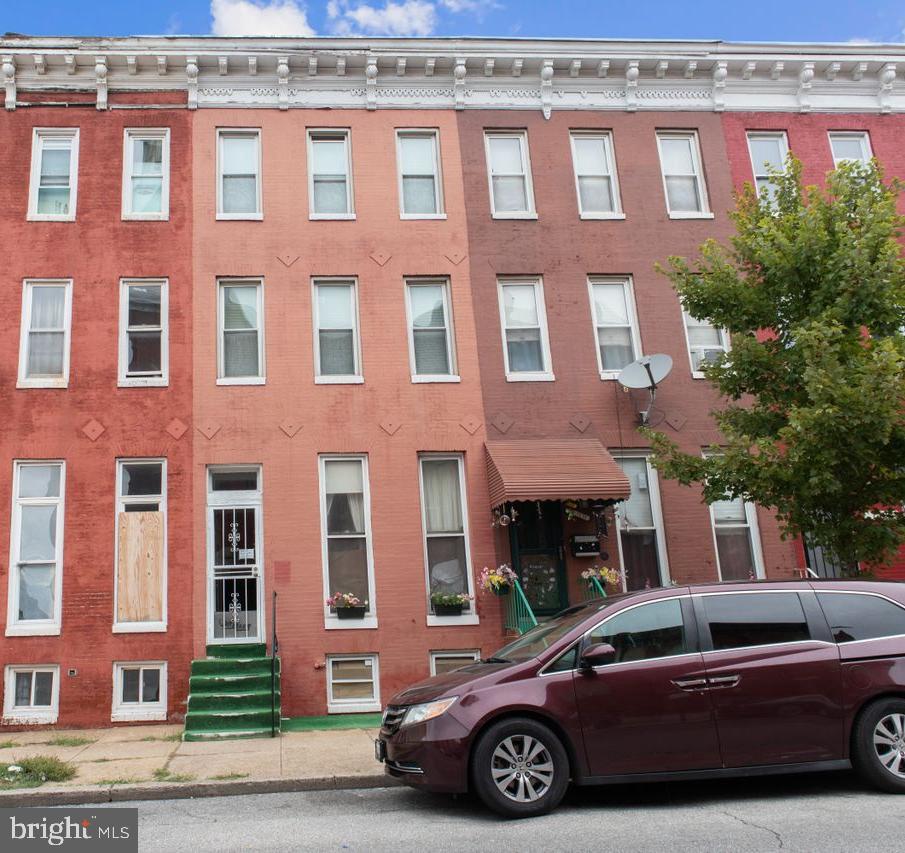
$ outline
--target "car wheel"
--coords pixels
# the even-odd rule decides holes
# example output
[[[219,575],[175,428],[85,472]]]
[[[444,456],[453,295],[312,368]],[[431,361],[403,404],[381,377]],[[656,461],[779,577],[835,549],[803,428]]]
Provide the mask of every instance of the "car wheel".
[[[860,775],[873,785],[889,792],[905,794],[905,699],[887,699],[871,704],[859,717],[853,736],[852,762]]]
[[[525,718],[509,718],[493,724],[479,737],[473,752],[471,770],[473,788],[485,805],[503,816],[514,818],[535,816],[549,812],[561,801],[569,783],[569,760],[561,741],[548,727],[534,720]]]

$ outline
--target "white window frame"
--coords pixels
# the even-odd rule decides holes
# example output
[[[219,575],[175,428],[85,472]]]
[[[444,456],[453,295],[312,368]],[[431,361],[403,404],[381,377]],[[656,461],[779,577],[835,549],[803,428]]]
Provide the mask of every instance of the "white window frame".
[[[72,301],[73,279],[24,279],[23,285],[18,376],[16,388],[67,388],[69,383],[72,318]],[[63,371],[61,377],[39,377],[31,378],[27,376],[28,346],[32,307],[31,289],[36,286],[57,286],[65,288],[64,316]]]
[[[170,128],[125,128],[124,133],[124,145],[122,191],[122,220],[165,221],[169,219],[170,152]],[[131,142],[145,139],[152,140],[162,140],[161,185],[161,211],[156,213],[152,212],[136,212],[132,210],[132,183],[134,164],[134,147]]]
[[[61,633],[62,595],[64,569],[65,487],[66,465],[64,460],[15,460],[12,481],[12,500],[7,623],[5,636],[55,636]],[[53,505],[57,506],[56,535],[53,618],[45,620],[18,620],[19,592],[19,572],[18,559],[20,551],[21,505]],[[21,468],[28,466],[55,466],[60,466],[60,480],[59,497],[19,498]]]
[[[327,704],[329,714],[378,712],[382,710],[379,671],[379,655],[375,653],[364,653],[360,654],[326,654]],[[333,700],[333,684],[332,663],[338,660],[353,660],[370,661],[374,699],[370,702],[364,702],[357,700]],[[346,679],[339,683],[368,683],[363,680]]]
[[[849,158],[837,158],[833,145],[835,139],[857,139],[860,143],[862,154],[861,162],[867,164],[873,156],[869,132],[867,131],[828,131],[828,137],[832,158],[833,156],[834,167],[838,168],[841,163],[847,161]]]
[[[365,381],[363,376],[358,287],[358,280],[354,277],[314,277],[311,281],[311,297],[312,311],[315,384],[361,384]],[[322,285],[331,286],[350,286],[352,291],[353,349],[355,373],[346,375],[321,375],[320,355],[318,287]]]
[[[443,220],[447,218],[444,200],[439,130],[430,128],[396,128],[397,177],[397,185],[399,198],[400,220]],[[401,141],[404,137],[425,138],[430,138],[432,142],[434,166],[433,176],[435,186],[436,210],[433,214],[421,213],[406,213],[404,207],[402,146]]]
[[[489,130],[484,133],[486,167],[492,219],[538,219],[534,194],[527,130]],[[523,211],[496,211],[493,186],[493,174],[491,164],[491,141],[495,138],[514,138],[519,140],[523,171],[517,174],[524,178],[527,210]],[[515,172],[508,176],[516,176]]]
[[[76,217],[78,171],[79,127],[35,127],[33,134],[27,221],[74,221]],[[42,154],[45,140],[59,140],[66,139],[71,140],[70,155],[70,194],[69,213],[60,215],[37,212],[38,194],[40,179]]]
[[[661,177],[667,213],[670,219],[713,219],[714,215],[710,208],[709,199],[703,167],[698,130],[665,129],[656,131],[657,146],[660,162]],[[670,205],[662,147],[661,143],[664,138],[676,138],[687,139],[691,141],[690,147],[694,172],[698,187],[701,207],[700,211],[672,211]]]
[[[113,692],[111,708],[111,722],[132,721],[165,721],[167,717],[167,661],[114,661],[113,666]],[[157,669],[160,673],[159,700],[155,702],[126,702],[122,700],[122,679],[124,669]],[[139,693],[143,693],[143,678],[140,672],[139,679]]]
[[[476,663],[480,658],[480,651],[476,649],[468,649],[466,650],[434,650],[429,652],[430,668],[430,672],[431,676],[437,676],[436,664],[439,660],[461,658],[469,658]]]
[[[626,219],[625,214],[622,208],[612,131],[584,130],[571,130],[569,134],[577,203],[580,218],[592,220]],[[578,162],[575,143],[578,138],[593,139],[599,139],[603,141],[606,160],[610,171],[609,175],[614,208],[612,212],[585,212],[582,207],[578,167]]]
[[[594,286],[599,285],[622,285],[626,303],[630,329],[630,334],[634,353],[633,361],[642,357],[643,353],[640,334],[639,324],[634,296],[633,280],[631,276],[589,276],[587,280],[588,286],[588,291],[598,370],[601,380],[616,380],[620,374],[622,370],[605,370],[600,349],[600,343],[594,296]]]
[[[263,220],[263,176],[262,133],[260,128],[249,128],[230,127],[226,128],[218,128],[216,132],[216,201],[217,205],[216,214],[216,220]],[[224,139],[230,137],[243,137],[250,136],[255,138],[257,143],[256,184],[256,212],[223,212],[223,166],[222,147]]]
[[[118,387],[168,387],[169,367],[169,359],[168,334],[169,330],[168,313],[168,279],[130,279],[122,278],[120,282],[119,360],[118,373]],[[161,290],[161,299],[160,303],[161,321],[159,329],[161,336],[161,376],[128,376],[128,333],[130,329],[128,324],[129,312],[129,289],[133,286],[159,286]],[[155,331],[157,327],[143,326],[135,330]]]
[[[335,590],[330,589],[329,574],[328,532],[326,502],[326,463],[332,461],[347,461],[360,460],[362,465],[362,474],[364,509],[364,533],[366,548],[369,610],[362,619],[352,619],[342,620],[324,603],[324,627],[329,630],[362,629],[377,629],[378,623],[373,548],[373,535],[371,519],[371,503],[369,477],[369,462],[367,454],[348,453],[350,454],[322,454],[318,456],[320,520],[321,536],[323,600],[332,595]],[[341,536],[344,534],[333,534],[333,536]]]
[[[426,593],[427,626],[478,625],[480,620],[477,612],[471,554],[471,548],[468,518],[469,514],[466,489],[464,455],[460,453],[425,452],[418,455],[419,492],[420,498],[425,589]],[[427,543],[430,536],[445,537],[458,534],[428,534],[423,473],[423,463],[425,461],[456,461],[458,466],[460,500],[463,528],[462,537],[464,541],[465,561],[465,569],[467,584],[467,594],[473,597],[469,609],[458,616],[437,616],[431,612],[430,593],[430,570]]]
[[[682,307],[682,321],[691,372],[693,379],[706,379],[704,372],[695,368],[688,328],[688,324],[689,319],[696,320],[697,325],[701,325],[701,321],[694,317]],[[720,337],[722,348],[722,352],[727,353],[731,351],[731,342],[729,334],[724,328],[715,326],[710,323],[706,323],[717,331]],[[706,350],[716,350],[716,347],[707,347]],[[695,349],[701,349],[699,346]]]
[[[750,130],[746,132],[746,138],[749,154],[749,160],[751,164],[755,190],[759,195],[760,189],[757,182],[759,178],[766,180],[770,180],[768,174],[764,169],[764,165],[755,163],[751,144],[752,140],[760,138],[765,139],[778,139],[781,144],[783,162],[789,153],[788,137],[786,131],[754,130]]]
[[[544,297],[543,277],[498,278],[497,282],[499,314],[503,351],[504,368],[507,382],[555,381],[553,370]],[[540,331],[540,341],[544,367],[543,371],[523,372],[510,372],[505,320],[504,295],[504,287],[509,285],[532,285],[535,290],[535,299]]]
[[[641,459],[645,460],[649,495],[656,542],[657,542],[661,586],[665,588],[671,586],[671,577],[670,573],[664,523],[657,470],[651,465],[649,453],[638,453],[611,451],[616,462],[626,459]],[[621,515],[617,504],[614,514],[619,558],[621,569],[626,569],[621,538],[622,526]],[[621,581],[623,591],[627,591],[626,579],[624,574]]]
[[[460,382],[457,360],[455,331],[452,313],[452,305],[450,283],[448,278],[427,278],[409,277],[404,279],[407,335],[412,383],[453,383]],[[411,302],[411,288],[420,286],[438,286],[442,288],[444,308],[447,351],[447,357],[450,370],[449,374],[417,374],[416,369],[413,317]]]
[[[113,633],[141,633],[166,632],[168,623],[167,609],[168,591],[168,538],[167,485],[167,461],[165,457],[117,458],[115,469],[116,475],[115,490],[116,500],[114,516],[114,586]],[[162,575],[162,620],[150,622],[118,622],[118,585],[119,527],[118,518],[126,503],[133,504],[158,504],[162,517],[163,542],[161,571]],[[124,496],[122,492],[123,466],[128,465],[143,465],[159,464],[161,468],[161,491],[159,495]]]
[[[266,385],[264,293],[264,279],[260,277],[238,278],[217,278],[217,385]],[[224,342],[225,334],[224,313],[225,305],[224,298],[225,288],[231,286],[257,286],[257,304],[258,360],[259,376],[229,377],[225,376],[225,349]]]
[[[309,215],[309,220],[356,220],[352,164],[351,133],[350,128],[325,127],[308,128],[306,136],[307,144]],[[330,137],[343,140],[345,144],[346,162],[346,183],[347,213],[320,213],[315,210],[314,179],[314,144],[319,138]]]
[[[46,664],[14,665],[10,664],[5,666],[4,689],[3,722],[8,725],[27,724],[53,724],[57,722],[59,710],[60,670],[58,664]],[[53,676],[53,682],[50,706],[30,706],[23,708],[18,708],[14,705],[15,697],[15,675],[22,672],[50,672]],[[32,699],[34,692],[34,676],[32,676]]]

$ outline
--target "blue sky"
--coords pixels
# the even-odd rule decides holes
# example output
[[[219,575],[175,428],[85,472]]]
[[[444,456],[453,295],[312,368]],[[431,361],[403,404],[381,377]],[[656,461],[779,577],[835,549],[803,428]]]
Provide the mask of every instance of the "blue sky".
[[[817,4],[791,0],[760,0],[746,3],[718,0],[655,2],[640,0],[517,0],[153,0],[139,3],[132,0],[43,0],[39,3],[25,0],[6,0],[0,13],[0,30],[38,35],[218,34],[223,35],[395,35],[399,36],[454,35],[631,38],[716,38],[730,40],[809,41],[905,41],[905,2],[901,0],[866,2],[859,0],[823,0]]]

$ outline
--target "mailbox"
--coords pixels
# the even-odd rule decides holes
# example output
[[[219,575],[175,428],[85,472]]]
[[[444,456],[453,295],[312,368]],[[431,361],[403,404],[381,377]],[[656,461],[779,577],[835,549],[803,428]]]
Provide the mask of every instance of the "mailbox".
[[[600,556],[600,546],[599,539],[594,535],[572,535],[570,539],[571,552],[574,557],[596,557]]]

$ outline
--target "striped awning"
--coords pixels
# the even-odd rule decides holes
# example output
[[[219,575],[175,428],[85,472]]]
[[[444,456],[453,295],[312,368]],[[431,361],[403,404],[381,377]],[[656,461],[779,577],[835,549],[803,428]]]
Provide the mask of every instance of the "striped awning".
[[[631,491],[628,478],[605,447],[596,439],[557,440],[537,439],[530,440],[495,441],[486,443],[489,488],[491,508],[512,501],[577,499],[600,499],[614,501],[627,500]]]

